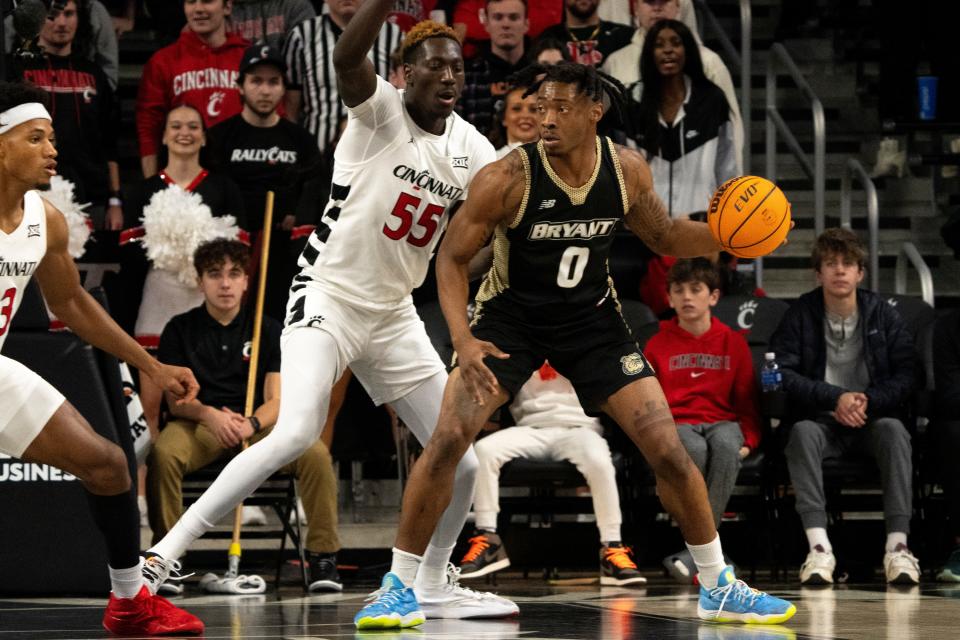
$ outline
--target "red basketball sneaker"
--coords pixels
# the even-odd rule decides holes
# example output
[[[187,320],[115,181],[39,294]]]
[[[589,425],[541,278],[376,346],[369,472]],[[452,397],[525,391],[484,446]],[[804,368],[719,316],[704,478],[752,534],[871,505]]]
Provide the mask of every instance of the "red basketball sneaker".
[[[115,635],[132,636],[143,636],[177,634],[201,634],[204,630],[204,624],[195,616],[175,606],[160,596],[151,595],[145,585],[133,599],[118,599],[111,593],[107,607],[104,614],[103,627]]]

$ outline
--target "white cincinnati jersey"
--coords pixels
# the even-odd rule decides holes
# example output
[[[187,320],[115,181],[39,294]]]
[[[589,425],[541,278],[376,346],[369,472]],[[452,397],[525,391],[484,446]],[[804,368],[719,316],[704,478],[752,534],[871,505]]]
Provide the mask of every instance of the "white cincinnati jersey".
[[[26,286],[46,252],[47,244],[46,216],[44,203],[37,191],[28,191],[24,196],[24,214],[20,225],[8,235],[0,229],[0,348],[3,345],[13,317],[20,304]]]
[[[431,256],[445,228],[452,205],[466,198],[468,184],[483,166],[495,160],[495,151],[488,140],[455,113],[448,117],[443,135],[426,133],[415,124],[404,107],[403,93],[378,76],[374,96],[349,111],[348,124],[336,149],[330,199],[321,220],[300,257],[301,273],[294,282],[308,282],[361,307],[386,310],[402,303],[425,278]]]

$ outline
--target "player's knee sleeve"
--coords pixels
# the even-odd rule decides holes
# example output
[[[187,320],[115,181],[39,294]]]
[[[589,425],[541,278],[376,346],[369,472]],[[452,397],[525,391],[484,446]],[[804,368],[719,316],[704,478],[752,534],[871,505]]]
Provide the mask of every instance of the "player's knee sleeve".
[[[474,484],[479,467],[479,459],[474,449],[471,445],[467,450],[462,457],[457,466],[455,479]]]

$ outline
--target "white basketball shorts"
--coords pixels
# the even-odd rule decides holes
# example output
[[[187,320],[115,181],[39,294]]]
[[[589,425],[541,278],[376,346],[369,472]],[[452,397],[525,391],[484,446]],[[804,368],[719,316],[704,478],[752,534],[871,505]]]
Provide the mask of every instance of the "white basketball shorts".
[[[19,458],[65,400],[64,396],[45,380],[22,364],[12,359],[0,355],[0,452]]]
[[[395,308],[388,310],[371,310],[351,303],[312,284],[308,284],[291,295],[288,304],[284,337],[293,331],[316,329],[326,331],[336,340],[338,347],[337,373],[335,379],[339,379],[345,369],[349,367],[377,405],[388,403],[405,396],[431,377],[446,369],[428,337],[424,325],[410,299]],[[283,358],[315,358],[317,354],[295,353],[283,350]]]

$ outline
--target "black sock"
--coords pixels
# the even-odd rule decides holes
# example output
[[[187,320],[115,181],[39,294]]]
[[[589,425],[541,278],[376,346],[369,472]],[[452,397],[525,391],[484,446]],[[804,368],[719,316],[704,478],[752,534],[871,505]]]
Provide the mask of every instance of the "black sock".
[[[106,543],[109,566],[115,569],[129,568],[139,563],[140,547],[139,511],[134,491],[136,487],[135,483],[130,490],[114,496],[100,496],[87,492],[88,500],[92,516]]]

